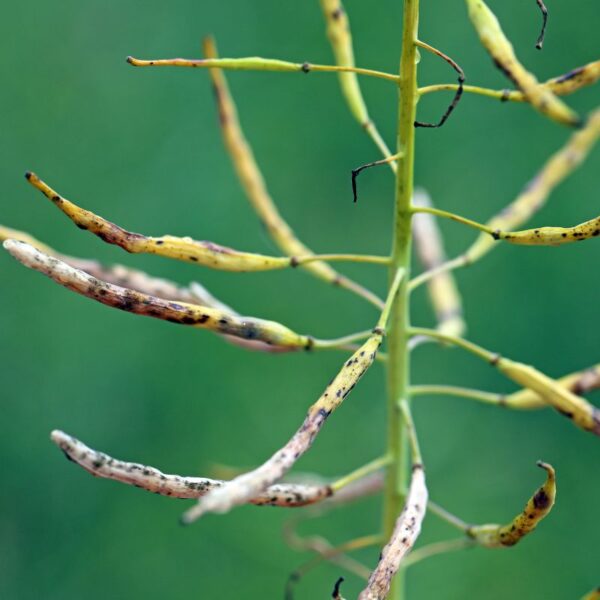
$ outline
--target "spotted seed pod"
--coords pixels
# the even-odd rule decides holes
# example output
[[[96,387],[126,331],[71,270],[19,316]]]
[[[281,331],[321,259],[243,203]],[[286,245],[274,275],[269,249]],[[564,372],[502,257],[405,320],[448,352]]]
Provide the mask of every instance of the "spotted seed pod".
[[[234,479],[222,488],[216,489],[201,500],[199,504],[188,511],[184,516],[184,522],[189,523],[208,512],[224,513],[234,507],[245,503],[282,478],[311,446],[329,416],[339,407],[374,361],[379,347],[382,342],[382,332],[376,329],[371,337],[351,356],[317,401],[310,408],[301,426],[288,442],[261,466]]]
[[[297,236],[279,212],[267,188],[266,184],[252,150],[245,137],[239,121],[236,107],[228,87],[226,79],[221,69],[210,69],[209,73],[211,79],[218,110],[220,127],[225,145],[246,196],[263,224],[267,232],[281,250],[288,256],[309,256],[313,253]],[[329,283],[349,289],[362,296],[378,307],[383,307],[382,301],[369,291],[336,271],[327,262],[317,261],[301,266],[316,277]],[[217,58],[217,52],[214,40],[206,38],[203,43],[204,55],[208,58]]]
[[[218,309],[181,302],[174,302],[111,284],[96,278],[83,271],[74,268],[59,259],[46,255],[28,244],[14,240],[6,240],[3,245],[16,259],[26,266],[44,274],[65,287],[108,306],[136,314],[153,317],[171,322],[209,330],[221,334],[230,335],[243,339],[258,340],[270,345],[295,349],[310,349],[313,343],[312,338],[298,334],[278,323],[255,318],[235,316]]]
[[[470,527],[467,534],[479,544],[490,548],[499,547],[511,547],[536,528],[540,521],[548,515],[554,505],[556,492],[555,470],[550,464],[539,461],[537,465],[546,471],[546,481],[529,500],[523,511],[519,514],[508,524],[503,526],[491,524]]]
[[[207,267],[221,270],[242,272],[247,271],[260,271],[286,268],[294,265],[294,258],[284,257],[274,257],[257,254],[242,252],[207,241],[198,241],[188,237],[183,238],[167,235],[159,237],[151,237],[136,233],[130,232],[99,216],[74,204],[61,196],[33,173],[26,173],[27,180],[48,198],[70,219],[80,228],[89,231],[108,243],[116,245],[131,253],[147,253],[198,264]]]
[[[513,232],[496,232],[493,237],[514,244],[523,245],[556,246],[586,240],[600,235],[600,217],[593,219],[569,228],[557,227],[544,227]]]
[[[414,464],[412,474],[411,481],[403,511],[398,519],[390,540],[384,548],[377,566],[370,576],[366,587],[359,595],[359,600],[386,600],[394,576],[398,570],[402,560],[413,547],[420,533],[422,523],[425,515],[428,498],[428,493],[425,480],[424,470],[422,464]]]
[[[427,282],[428,293],[438,322],[437,329],[442,333],[455,336],[463,336],[466,326],[463,316],[462,301],[452,272],[448,271],[437,274]],[[419,213],[412,216],[413,232],[417,254],[424,269],[431,270],[446,262],[446,255],[444,250],[442,237],[435,218],[429,213]],[[416,190],[413,201],[415,206],[430,207],[431,201],[427,193],[423,190]]]
[[[61,431],[56,430],[51,433],[51,439],[64,453],[68,459],[79,465],[94,476],[114,480],[146,490],[160,495],[185,499],[197,499],[226,484],[225,481],[199,477],[193,477],[165,474],[153,467],[136,463],[122,461],[90,448],[79,440]],[[329,485],[308,485],[283,483],[271,486],[254,498],[250,499],[249,503],[260,506],[301,507],[319,502],[333,495]]]
[[[574,394],[580,396],[596,389],[600,388],[600,364],[583,371],[574,373],[556,380],[556,383]],[[527,410],[532,409],[542,408],[549,405],[543,397],[530,389],[524,389],[512,394],[502,397],[501,404],[510,408]]]
[[[543,398],[546,403],[571,420],[579,427],[600,436],[600,410],[579,396],[558,384],[557,382],[531,366],[501,357],[495,363],[498,369],[509,378],[518,384],[531,390]]]
[[[554,189],[583,162],[600,136],[600,109],[596,109],[589,117],[584,128],[573,134],[563,148],[554,154],[512,203],[507,206],[487,223],[488,227],[495,231],[509,231],[519,227],[528,220],[545,205],[547,198]],[[475,262],[495,247],[495,241],[486,233],[482,233],[464,255],[467,262]]]
[[[529,103],[541,113],[559,123],[571,126],[581,126],[581,118],[554,94],[549,87],[541,85],[535,77],[523,67],[516,56],[512,45],[505,35],[495,15],[482,0],[466,0],[469,16],[478,34],[483,45],[491,56],[497,66],[523,93]]]

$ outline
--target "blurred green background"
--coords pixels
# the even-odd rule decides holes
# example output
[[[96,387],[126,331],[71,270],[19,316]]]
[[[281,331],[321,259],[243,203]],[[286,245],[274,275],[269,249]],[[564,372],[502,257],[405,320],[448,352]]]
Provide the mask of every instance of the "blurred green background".
[[[0,526],[0,597],[14,599],[281,598],[287,574],[305,558],[285,546],[280,531],[290,512],[246,507],[181,529],[176,521],[187,504],[94,478],[66,461],[47,437],[57,427],[114,456],[155,465],[169,473],[206,474],[214,462],[247,467],[258,464],[287,439],[344,358],[336,353],[271,356],[244,352],[207,333],[115,311],[68,292],[2,254],[0,309],[2,403]],[[196,279],[243,313],[272,318],[319,337],[336,336],[371,326],[376,316],[367,304],[297,271],[260,274],[225,274],[149,256],[129,256],[76,229],[22,178],[31,168],[67,197],[136,232],[189,235],[252,251],[276,253],[243,196],[221,142],[206,72],[181,69],[133,70],[123,58],[198,57],[201,36],[215,33],[223,56],[259,55],[326,63],[332,61],[318,2],[289,3],[272,0],[101,2],[27,0],[5,6],[0,29],[3,90],[0,100],[2,201],[0,223],[29,231],[65,253],[127,264],[183,282]],[[534,464],[540,458],[556,465],[559,489],[555,510],[533,536],[511,550],[476,550],[430,559],[409,572],[410,599],[576,598],[600,582],[598,502],[600,443],[551,411],[520,415],[453,398],[422,398],[414,406],[433,498],[470,522],[503,522],[514,515],[544,477]],[[362,175],[360,203],[351,204],[349,169],[379,157],[343,105],[335,76],[231,72],[229,79],[246,130],[281,212],[314,250],[385,253],[389,247],[394,182],[385,168]],[[598,243],[556,249],[501,247],[482,263],[458,275],[472,340],[558,376],[598,361]],[[438,206],[484,221],[508,202],[570,133],[527,107],[467,96],[443,130],[419,130],[416,181],[429,190]],[[551,17],[544,52],[533,49],[541,19],[533,0],[491,1],[524,62],[543,79],[598,58],[598,1],[548,2]],[[376,365],[324,431],[298,468],[334,477],[358,466],[382,452],[385,414],[382,370]],[[469,82],[501,88],[507,84],[478,43],[462,2],[422,2],[421,37],[450,54],[463,66]],[[396,71],[400,46],[401,1],[347,2],[359,65]],[[414,381],[466,384],[500,392],[514,387],[468,355],[431,345],[414,352]],[[535,223],[572,225],[596,215],[599,153],[558,189]],[[303,525],[302,532],[322,533],[335,543],[375,531],[380,521],[380,500],[372,499]],[[396,111],[394,86],[366,79],[363,90],[385,138],[393,140]],[[299,584],[297,598],[327,597],[340,569],[324,565]],[[439,58],[422,56],[420,84],[453,81],[455,76]],[[472,231],[443,222],[448,253],[457,254],[474,238]],[[386,276],[377,266],[341,268],[383,294]],[[456,535],[433,515],[426,520],[420,544]],[[435,95],[421,101],[419,118],[436,120],[450,97]],[[569,98],[570,105],[586,113],[600,100],[598,86]],[[424,293],[415,295],[414,323],[433,323]],[[343,592],[354,598],[362,582],[349,575]],[[378,557],[375,548],[356,556],[372,566]]]

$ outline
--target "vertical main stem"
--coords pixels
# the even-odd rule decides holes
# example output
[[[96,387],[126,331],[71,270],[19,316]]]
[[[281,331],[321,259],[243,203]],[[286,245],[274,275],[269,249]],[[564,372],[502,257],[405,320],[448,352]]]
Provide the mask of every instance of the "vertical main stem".
[[[388,412],[387,451],[391,459],[387,472],[384,502],[384,520],[383,527],[386,540],[390,538],[397,519],[403,507],[405,490],[408,484],[410,470],[408,460],[406,437],[403,419],[399,404],[400,399],[408,399],[409,379],[409,296],[407,284],[409,280],[411,256],[411,206],[413,189],[416,105],[418,100],[417,81],[418,52],[415,43],[418,33],[419,0],[404,0],[402,46],[400,66],[398,128],[397,133],[397,149],[400,154],[397,171],[392,256],[390,278],[402,267],[405,273],[391,317],[388,337],[387,396]],[[388,596],[389,600],[405,600],[404,576],[401,570],[394,580]]]

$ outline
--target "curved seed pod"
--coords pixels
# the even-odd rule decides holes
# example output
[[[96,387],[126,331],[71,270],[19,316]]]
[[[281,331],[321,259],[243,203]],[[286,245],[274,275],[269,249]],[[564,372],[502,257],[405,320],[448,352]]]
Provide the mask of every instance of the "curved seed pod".
[[[566,145],[551,157],[541,170],[512,203],[507,206],[486,224],[493,230],[507,231],[518,227],[534,215],[539,209],[543,207],[550,193],[569,175],[582,163],[600,136],[600,109],[596,109],[590,116],[584,128],[576,132],[571,136]],[[482,233],[464,255],[467,262],[475,262],[492,249],[495,245],[494,240],[488,234]]]
[[[67,458],[76,463],[94,476],[114,480],[165,496],[186,499],[196,499],[203,496],[212,490],[223,486],[226,482],[221,480],[165,474],[153,467],[119,460],[88,447],[81,441],[61,431],[56,430],[51,433],[51,439],[64,453]],[[327,485],[284,484],[273,485],[249,501],[252,504],[262,506],[299,507],[313,504],[331,496],[333,490]]]
[[[546,403],[571,420],[579,427],[600,436],[600,410],[582,398],[560,385],[554,380],[539,371],[531,366],[500,357],[495,362],[498,369],[509,378],[520,385],[531,390],[543,398]]]
[[[600,586],[598,586],[598,587],[587,594],[581,599],[583,600],[600,600]]]
[[[184,515],[183,519],[185,523],[190,523],[208,512],[224,513],[236,506],[243,504],[280,479],[290,470],[295,463],[312,445],[317,435],[330,415],[339,407],[374,361],[378,349],[382,342],[382,333],[379,329],[352,355],[316,402],[310,407],[302,425],[287,443],[261,466],[234,479],[225,486],[210,493]]]
[[[105,265],[95,260],[79,258],[61,254],[24,232],[0,226],[0,242],[10,239],[26,242],[44,253],[59,259],[74,268],[84,271],[93,277],[109,283],[167,300],[196,304],[217,309],[225,313],[236,316],[241,316],[236,311],[216,298],[203,286],[197,282],[192,282],[187,286],[181,286],[174,282],[161,278],[154,277],[144,272],[117,264],[111,265]],[[296,348],[268,344],[259,340],[242,339],[234,336],[222,335],[224,339],[230,343],[249,350],[273,353],[292,351]]]
[[[546,481],[529,500],[523,511],[518,515],[507,525],[493,525],[471,526],[466,533],[481,545],[488,547],[507,547],[515,545],[525,536],[535,529],[541,520],[545,518],[551,510],[555,501],[556,491],[555,470],[550,464],[538,461],[536,465],[545,470],[547,477]]]
[[[351,34],[348,17],[340,0],[320,0],[321,5],[327,26],[327,33],[335,58],[336,63],[341,66],[355,66]],[[369,121],[368,111],[361,92],[356,73],[339,73],[339,79],[342,92],[353,116],[361,125],[366,126]]]
[[[181,238],[173,236],[150,237],[130,232],[95,214],[79,207],[61,196],[33,173],[27,172],[26,179],[48,198],[70,219],[80,228],[89,231],[108,243],[117,245],[130,253],[147,253],[193,263],[212,268],[229,271],[258,271],[279,269],[293,266],[295,259],[286,257],[274,257],[242,252],[206,241],[198,241],[188,237]]]
[[[466,0],[469,16],[479,36],[482,43],[498,67],[523,93],[531,105],[541,113],[559,123],[571,126],[578,126],[582,123],[580,117],[571,109],[554,95],[550,89],[540,84],[537,79],[522,66],[516,56],[512,45],[503,32],[495,15],[482,0]]]
[[[239,121],[236,107],[230,93],[225,76],[220,69],[210,69],[210,75],[218,110],[221,129],[225,145],[246,196],[262,222],[269,235],[281,250],[289,256],[307,256],[314,253],[301,242],[281,215],[268,191],[263,177],[250,146],[245,137]],[[362,296],[378,307],[383,307],[383,302],[368,290],[337,272],[325,262],[318,261],[301,266],[316,277],[329,283],[349,289]],[[218,56],[213,39],[206,38],[203,43],[204,54],[209,58]]]
[[[558,385],[579,396],[583,395],[600,387],[600,364],[583,371],[571,374],[555,381]],[[534,409],[546,407],[548,404],[542,396],[529,389],[524,389],[512,394],[502,397],[501,403],[508,407],[518,409]]]
[[[371,575],[366,588],[359,594],[359,600],[385,600],[388,594],[393,577],[398,570],[403,557],[411,550],[420,533],[421,525],[424,518],[428,499],[428,495],[423,466],[416,463],[413,468],[411,481],[403,511],[397,521],[394,531],[390,540],[383,550],[378,565]]]
[[[451,272],[443,272],[428,280],[427,286],[430,299],[437,319],[439,331],[448,335],[461,336],[465,333],[466,326],[463,317],[462,301],[454,278]],[[425,270],[433,269],[446,262],[446,258],[441,233],[433,216],[426,213],[418,213],[413,216],[413,233],[418,257]],[[425,190],[416,190],[413,202],[417,206],[431,206],[430,198]]]
[[[498,232],[494,234],[494,238],[518,245],[529,245],[554,246],[581,241],[600,235],[600,217],[593,219],[569,228],[557,227],[544,227],[513,232]]]
[[[286,327],[276,322],[259,319],[235,316],[217,309],[186,303],[174,302],[111,284],[91,276],[83,271],[75,269],[64,262],[40,252],[28,244],[14,240],[6,240],[3,245],[15,258],[25,265],[44,274],[65,287],[108,306],[136,314],[152,317],[176,323],[210,330],[220,334],[225,334],[244,339],[259,340],[270,345],[287,347],[291,349],[309,349],[312,345],[312,338],[295,333]]]

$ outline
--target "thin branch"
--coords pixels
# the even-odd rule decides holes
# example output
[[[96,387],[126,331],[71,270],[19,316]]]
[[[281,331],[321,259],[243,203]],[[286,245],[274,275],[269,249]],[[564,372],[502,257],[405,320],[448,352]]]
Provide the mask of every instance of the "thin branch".
[[[181,58],[144,60],[128,56],[126,60],[131,65],[135,67],[183,67],[251,71],[299,72],[304,73],[316,72],[335,73],[349,73],[387,80],[395,83],[399,82],[399,76],[388,73],[370,69],[347,66],[313,64],[308,62],[296,63],[275,59],[256,57],[188,59]]]
[[[537,40],[535,46],[538,50],[542,50],[546,30],[547,26],[548,15],[548,11],[543,1],[544,0],[535,0],[540,9],[542,14],[542,26],[541,31]]]
[[[364,170],[373,167],[391,163],[395,161],[400,157],[400,153],[397,154],[386,157],[386,158],[368,163],[361,166],[352,170],[351,175],[351,182],[352,186],[353,198],[354,203],[356,203],[358,199],[357,188],[357,178],[360,173]]]

